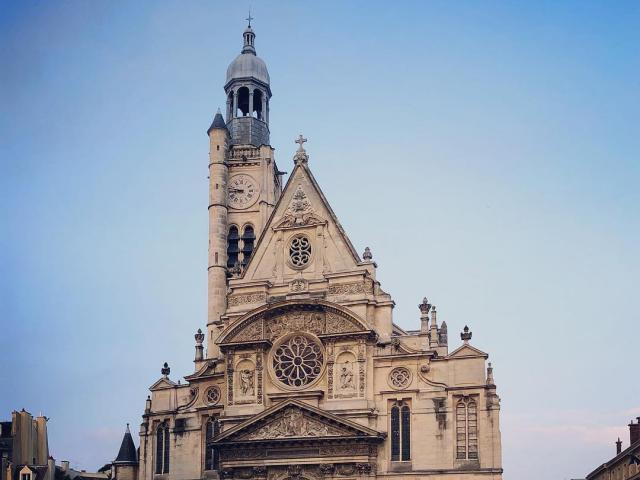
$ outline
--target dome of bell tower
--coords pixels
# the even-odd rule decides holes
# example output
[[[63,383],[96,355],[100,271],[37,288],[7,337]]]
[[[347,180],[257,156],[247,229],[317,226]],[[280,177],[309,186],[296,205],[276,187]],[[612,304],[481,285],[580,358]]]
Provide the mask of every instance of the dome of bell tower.
[[[263,60],[256,55],[255,42],[255,33],[251,26],[249,15],[249,23],[243,34],[243,47],[241,53],[232,61],[227,70],[226,80],[224,88],[226,96],[226,125],[229,132],[232,145],[252,145],[258,147],[262,145],[269,145],[269,104],[271,96],[270,79],[266,64]]]
[[[227,69],[226,80],[227,84],[236,79],[245,79],[252,78],[268,85],[270,81],[269,75],[266,64],[261,58],[257,56],[254,44],[255,38],[255,34],[250,25],[245,30],[243,34],[244,43],[242,51],[230,64]]]

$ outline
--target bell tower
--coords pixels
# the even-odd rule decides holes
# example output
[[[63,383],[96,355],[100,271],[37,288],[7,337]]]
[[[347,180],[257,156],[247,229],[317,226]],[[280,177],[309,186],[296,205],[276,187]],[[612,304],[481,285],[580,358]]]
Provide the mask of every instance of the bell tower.
[[[256,55],[255,42],[255,34],[250,24],[251,17],[248,17],[249,23],[243,34],[243,47],[241,52],[229,66],[227,70],[226,83],[224,87],[227,98],[226,118],[232,145],[252,145],[257,148],[263,145],[269,145],[269,102],[271,97],[270,80],[265,62]]]
[[[252,255],[254,247],[281,194],[283,172],[278,171],[269,137],[269,104],[271,97],[270,80],[266,64],[255,52],[255,34],[250,22],[243,33],[243,47],[240,54],[228,66],[224,89],[226,96],[226,121],[219,110],[207,133],[210,140],[209,171],[210,184],[209,203],[208,306],[207,358],[216,358],[219,353],[215,344],[219,332],[226,323],[226,297],[229,279],[241,276]]]

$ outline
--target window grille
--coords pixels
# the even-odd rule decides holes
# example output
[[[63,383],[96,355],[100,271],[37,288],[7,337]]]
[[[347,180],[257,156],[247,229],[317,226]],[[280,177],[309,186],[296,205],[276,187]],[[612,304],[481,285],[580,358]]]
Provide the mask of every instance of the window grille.
[[[464,460],[473,460],[478,459],[478,435],[477,412],[477,403],[472,399],[468,397],[459,400],[456,407],[456,458]]]

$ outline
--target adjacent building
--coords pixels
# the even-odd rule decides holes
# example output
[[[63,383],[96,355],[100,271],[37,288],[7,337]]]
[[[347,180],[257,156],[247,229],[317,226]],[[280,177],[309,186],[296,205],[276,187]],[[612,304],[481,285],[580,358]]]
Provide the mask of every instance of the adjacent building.
[[[0,422],[0,480],[54,480],[55,472],[55,464],[53,458],[49,456],[47,425],[48,419],[42,415],[34,418],[30,413],[23,409],[19,411],[12,411],[12,421]]]
[[[393,321],[394,300],[377,277],[377,265],[368,247],[360,255],[347,235],[312,172],[304,136],[299,135],[291,173],[285,186],[270,141],[269,111],[272,94],[267,64],[256,55],[255,33],[250,24],[243,33],[243,48],[227,69],[225,116],[219,110],[209,128],[209,191],[208,318],[206,326],[195,334],[194,371],[181,382],[172,379],[168,363],[161,370],[162,375],[150,388],[140,429],[139,456],[127,436],[113,467],[115,479],[178,480],[214,478],[294,480],[419,479],[502,479],[500,403],[488,354],[471,344],[472,332],[465,325],[457,342],[449,336],[447,324],[427,298],[417,303],[414,331],[403,329]],[[360,187],[361,179],[353,179],[353,207],[366,211],[368,193]]]
[[[619,439],[615,442],[616,446],[616,455],[610,460],[604,463],[587,475],[586,480],[640,480],[640,417],[636,417],[636,423],[632,420],[629,425],[629,446],[623,450],[623,442]]]

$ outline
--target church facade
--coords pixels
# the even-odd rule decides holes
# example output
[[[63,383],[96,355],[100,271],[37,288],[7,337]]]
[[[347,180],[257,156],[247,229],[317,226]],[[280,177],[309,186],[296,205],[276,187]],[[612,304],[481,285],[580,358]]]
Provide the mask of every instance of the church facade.
[[[394,302],[376,277],[376,265],[368,248],[360,256],[344,231],[312,173],[302,136],[298,137],[292,172],[284,186],[269,139],[270,78],[265,62],[256,55],[254,30],[249,26],[244,32],[242,53],[228,66],[225,90],[227,101],[225,115],[218,111],[209,130],[209,191],[208,318],[206,329],[195,334],[195,369],[182,383],[173,381],[166,363],[160,379],[151,386],[141,426],[138,465],[130,458],[119,476],[141,480],[235,479],[288,480],[355,480],[381,478],[502,479],[499,418],[500,404],[487,354],[470,344],[472,334],[465,326],[459,345],[450,347],[446,323],[438,320],[436,308],[423,299],[416,311],[416,330],[406,331],[393,323]]]

